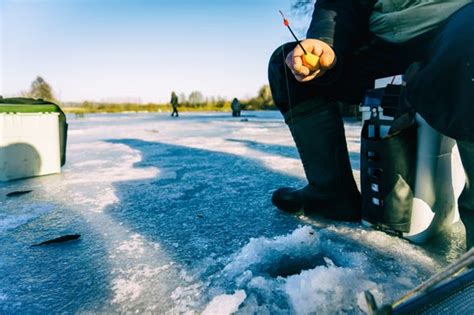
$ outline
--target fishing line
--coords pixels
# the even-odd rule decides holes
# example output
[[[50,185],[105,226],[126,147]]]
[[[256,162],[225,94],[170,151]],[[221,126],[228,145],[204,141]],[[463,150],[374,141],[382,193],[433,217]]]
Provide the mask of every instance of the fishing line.
[[[290,91],[290,87],[288,77],[288,72],[286,62],[285,50],[284,49],[285,45],[283,45],[281,46],[282,54],[283,64],[285,75],[285,79],[287,91],[288,101],[289,109],[290,113],[290,117],[291,125],[293,125],[293,120],[292,105]]]
[[[299,46],[300,46],[303,51],[305,55],[308,55],[307,51],[305,49],[302,45],[301,42],[294,33],[291,28],[289,24],[289,22],[285,17],[282,11],[280,9],[279,12],[283,18],[284,24],[289,30],[292,35],[297,42]]]
[[[292,105],[290,91],[290,86],[288,78],[288,71],[286,61],[286,54],[284,49],[285,45],[282,45],[281,48],[282,54],[283,64],[285,75],[285,80],[287,91],[288,102],[290,114],[291,127],[293,124],[293,118]],[[291,28],[288,21],[281,10],[279,10],[279,12],[283,19],[284,25],[287,27],[299,46],[300,46],[303,51],[305,55],[307,55],[307,51],[305,49],[302,45],[301,42],[294,33]]]
[[[279,12],[283,19],[284,24],[288,29],[293,37],[296,41],[300,48],[301,48],[305,54],[301,57],[303,66],[307,67],[310,72],[318,70],[319,60],[320,56],[310,53],[308,53],[300,41],[291,28],[288,20],[280,9]],[[286,62],[286,57],[284,49],[284,44],[281,49],[282,49],[282,53],[283,63],[285,74],[285,80],[287,88],[288,99],[288,103],[290,112],[290,116],[291,124],[293,124],[293,118],[292,105],[290,91],[290,87],[288,79],[288,74]]]

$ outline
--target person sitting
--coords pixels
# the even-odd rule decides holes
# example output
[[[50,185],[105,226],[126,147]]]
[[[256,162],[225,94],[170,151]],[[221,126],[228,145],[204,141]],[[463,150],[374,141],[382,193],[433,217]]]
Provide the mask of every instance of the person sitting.
[[[239,102],[237,98],[234,98],[231,103],[232,115],[234,117],[240,117],[241,113],[242,107],[241,103]]]
[[[277,189],[271,198],[275,206],[284,211],[293,212],[303,209],[336,220],[358,221],[361,217],[360,194],[352,173],[344,131],[344,125],[337,105],[338,101],[354,103],[360,102],[366,90],[373,87],[374,79],[405,73],[410,66],[411,75],[406,80],[406,100],[435,130],[456,140],[467,179],[466,185],[458,201],[461,219],[466,228],[468,249],[474,245],[474,188],[470,184],[474,179],[474,126],[472,122],[474,105],[474,2],[465,0],[452,1],[432,0],[411,1],[371,0],[317,0],[306,38],[301,44],[307,52],[319,56],[319,66],[310,70],[303,62],[304,51],[294,42],[285,44],[274,51],[269,63],[269,80],[274,102],[283,115],[295,142],[303,165],[308,184],[300,189],[285,187]]]

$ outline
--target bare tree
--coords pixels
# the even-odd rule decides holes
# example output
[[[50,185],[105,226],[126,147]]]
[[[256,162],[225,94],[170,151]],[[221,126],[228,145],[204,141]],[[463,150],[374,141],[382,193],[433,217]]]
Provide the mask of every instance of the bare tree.
[[[203,102],[204,101],[204,97],[202,93],[199,91],[194,91],[192,92],[191,92],[188,98],[188,102],[192,104],[199,104]]]
[[[181,103],[185,103],[187,100],[186,94],[182,92],[181,91],[178,95],[178,98]]]
[[[55,100],[53,94],[51,86],[40,76],[39,76],[32,82],[30,90],[27,94],[27,96],[33,98],[46,100],[50,101],[54,101]]]
[[[294,12],[298,13],[302,13],[304,14],[312,12],[313,7],[316,1],[317,0],[293,0],[293,3],[291,7]]]
[[[267,105],[271,105],[273,104],[273,100],[271,90],[269,85],[264,85],[259,89],[257,99],[259,99],[263,104]]]

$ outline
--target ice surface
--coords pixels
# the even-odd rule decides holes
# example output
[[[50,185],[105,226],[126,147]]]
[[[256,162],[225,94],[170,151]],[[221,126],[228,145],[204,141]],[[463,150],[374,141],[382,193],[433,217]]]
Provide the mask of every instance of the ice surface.
[[[305,184],[304,173],[290,135],[279,112],[253,112],[243,116],[248,122],[224,113],[184,113],[176,120],[164,114],[88,115],[83,119],[69,117],[68,160],[62,174],[0,184],[0,314],[34,313],[80,313],[101,312],[124,313],[213,313],[305,314],[360,313],[364,311],[363,291],[369,289],[380,303],[393,300],[459,255],[462,250],[462,228],[426,249],[356,224],[334,223],[304,216],[293,216],[276,211],[270,201],[271,192],[281,185],[298,186]],[[360,122],[349,120],[345,126],[354,173],[358,178]],[[82,234],[81,241],[32,249],[31,244],[66,234]],[[30,194],[14,198],[4,197],[9,191],[32,189]]]

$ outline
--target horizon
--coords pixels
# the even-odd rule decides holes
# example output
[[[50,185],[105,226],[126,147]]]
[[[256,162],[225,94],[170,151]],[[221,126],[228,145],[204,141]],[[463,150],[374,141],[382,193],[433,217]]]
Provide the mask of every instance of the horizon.
[[[236,1],[170,1],[162,0],[156,1],[74,0],[66,2],[58,0],[1,0],[1,57],[0,94],[5,97],[18,95],[29,89],[31,82],[39,75],[51,85],[55,97],[65,103],[89,101],[104,102],[167,103],[171,92],[183,93],[187,96],[193,91],[199,91],[206,97],[247,99],[254,96],[263,85],[267,84],[267,63],[273,50],[283,43],[292,40],[290,33],[283,26],[278,12],[279,8],[287,13],[299,36],[303,37],[307,17],[291,14],[291,0]]]

